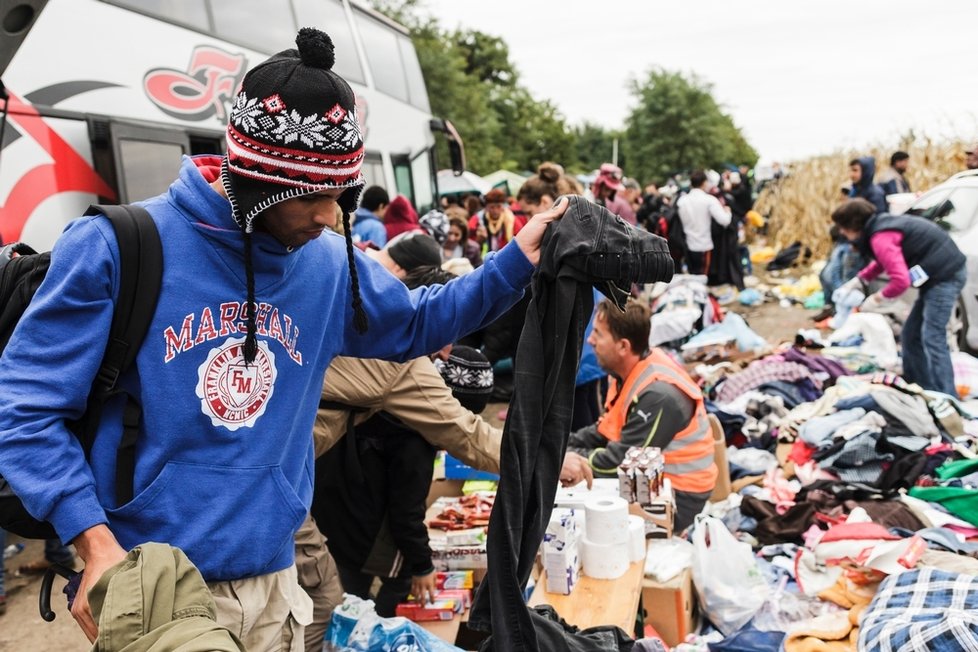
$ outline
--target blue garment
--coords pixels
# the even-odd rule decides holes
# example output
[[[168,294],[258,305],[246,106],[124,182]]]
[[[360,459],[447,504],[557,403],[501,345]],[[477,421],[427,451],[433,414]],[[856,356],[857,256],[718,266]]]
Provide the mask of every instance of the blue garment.
[[[819,275],[826,303],[832,303],[835,290],[854,277],[866,264],[865,259],[850,242],[839,242],[834,247],[827,263]]]
[[[575,386],[579,386],[589,383],[607,376],[607,372],[601,368],[598,362],[593,347],[587,342],[593,330],[594,318],[595,313],[593,310],[584,334],[584,341],[582,347],[581,358],[575,383]],[[595,304],[599,302],[602,296],[595,289],[593,292]]]
[[[883,189],[877,184],[873,183],[876,168],[875,163],[875,158],[871,156],[857,158],[861,168],[861,176],[858,182],[854,184],[850,190],[849,197],[854,198],[859,197],[870,201],[876,209],[877,214],[882,213],[886,213],[888,209]]]
[[[827,415],[810,419],[800,427],[798,435],[806,443],[814,447],[820,447],[823,442],[832,438],[835,431],[839,428],[864,416],[867,412],[861,408],[852,408],[854,409],[840,411]]]
[[[165,265],[158,307],[133,368],[120,382],[142,402],[142,420],[137,448],[133,501],[115,505],[115,455],[121,434],[122,401],[106,403],[88,467],[64,420],[80,417],[104,348],[118,283],[118,250],[112,227],[105,217],[83,217],[71,223],[53,248],[51,268],[0,360],[0,471],[34,516],[52,522],[63,541],[105,522],[126,550],[150,540],[182,548],[207,581],[240,579],[281,570],[293,564],[293,539],[311,504],[313,468],[312,428],[327,366],[335,355],[406,360],[432,351],[504,313],[520,296],[534,269],[516,245],[506,247],[478,269],[447,284],[410,291],[388,271],[357,250],[360,292],[371,329],[362,336],[353,327],[350,278],[344,237],[329,232],[301,247],[287,247],[265,232],[254,232],[252,255],[257,302],[258,353],[253,365],[243,365],[245,277],[242,231],[233,220],[230,203],[208,185],[217,175],[219,157],[184,158],[179,177],[164,194],[144,202],[161,234]]]
[[[706,344],[734,339],[740,351],[747,351],[760,349],[766,345],[766,341],[751,329],[739,314],[732,312],[728,312],[722,321],[713,323],[709,325],[688,340],[683,348],[693,348]]]
[[[872,601],[860,617],[857,650],[898,650],[910,652],[959,652],[978,648],[978,619],[974,616],[978,605],[978,577],[950,572],[930,567],[922,567],[888,577],[882,581]]]
[[[953,279],[933,284],[929,283],[922,288],[904,324],[901,334],[901,347],[903,367],[903,376],[907,381],[916,383],[926,390],[934,390],[956,397],[953,367],[946,337],[946,326],[950,319],[955,305],[966,282],[966,268],[960,267]]]
[[[382,221],[370,210],[360,207],[355,211],[355,220],[351,230],[354,242],[371,242],[379,248],[383,248],[387,242],[387,231]]]

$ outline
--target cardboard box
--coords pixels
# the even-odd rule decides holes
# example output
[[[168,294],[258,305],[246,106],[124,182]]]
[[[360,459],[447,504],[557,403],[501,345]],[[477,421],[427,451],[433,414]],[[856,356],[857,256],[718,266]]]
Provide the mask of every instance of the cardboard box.
[[[642,605],[645,615],[643,624],[652,626],[670,647],[674,647],[683,641],[687,635],[693,631],[693,619],[694,597],[691,569],[686,567],[679,575],[664,583],[647,578],[642,583]]]
[[[461,610],[460,605],[457,600],[440,600],[422,605],[418,603],[402,603],[397,605],[395,609],[395,615],[399,617],[404,617],[416,622],[431,621],[445,621],[452,620],[457,612]]]
[[[472,589],[474,585],[473,571],[469,570],[457,570],[455,571],[440,571],[436,573],[436,589],[443,590]]]
[[[710,497],[709,502],[719,502],[726,499],[732,491],[730,472],[727,454],[727,446],[725,438],[725,433],[719,420],[715,415],[711,414],[708,417],[714,442],[714,460],[719,472],[715,487]]]
[[[670,499],[660,498],[645,506],[634,503],[629,504],[629,513],[640,516],[646,520],[646,538],[657,539],[671,538],[673,534],[675,513],[675,505]]]

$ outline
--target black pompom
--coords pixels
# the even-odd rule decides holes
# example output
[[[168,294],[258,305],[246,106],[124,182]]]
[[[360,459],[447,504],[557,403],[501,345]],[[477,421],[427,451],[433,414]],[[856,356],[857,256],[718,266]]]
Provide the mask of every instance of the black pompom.
[[[314,28],[300,28],[296,38],[296,43],[302,62],[307,66],[330,70],[335,63],[334,44],[327,34]]]

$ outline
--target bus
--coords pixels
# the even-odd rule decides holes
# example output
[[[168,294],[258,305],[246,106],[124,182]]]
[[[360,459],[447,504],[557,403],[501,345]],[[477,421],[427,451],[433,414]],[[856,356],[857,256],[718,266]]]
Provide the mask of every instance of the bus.
[[[90,203],[130,203],[162,193],[176,177],[182,154],[225,153],[224,136],[230,105],[246,71],[275,52],[292,47],[299,26],[314,26],[330,34],[336,48],[335,71],[350,83],[357,97],[358,113],[365,136],[364,174],[367,185],[382,185],[391,195],[404,194],[422,214],[436,205],[437,189],[435,134],[445,134],[453,168],[460,174],[465,165],[462,141],[449,121],[432,116],[418,57],[405,28],[373,10],[349,0],[0,0],[0,236],[3,242],[24,241],[38,250],[48,250],[70,220],[81,215]]]

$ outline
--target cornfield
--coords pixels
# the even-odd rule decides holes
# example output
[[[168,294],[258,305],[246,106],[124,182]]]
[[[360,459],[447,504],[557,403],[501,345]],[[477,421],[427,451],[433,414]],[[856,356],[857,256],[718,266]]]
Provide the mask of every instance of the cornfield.
[[[831,212],[844,199],[841,188],[849,186],[848,163],[855,158],[867,155],[875,156],[878,174],[888,166],[891,152],[901,149],[910,155],[910,164],[906,175],[912,189],[916,192],[925,191],[965,168],[965,151],[969,143],[939,143],[907,136],[904,141],[891,148],[875,147],[866,152],[839,152],[790,164],[786,175],[778,181],[768,183],[757,198],[755,209],[766,218],[767,226],[767,244],[778,250],[798,240],[811,249],[816,259],[826,257],[832,247],[828,233],[831,224]]]

